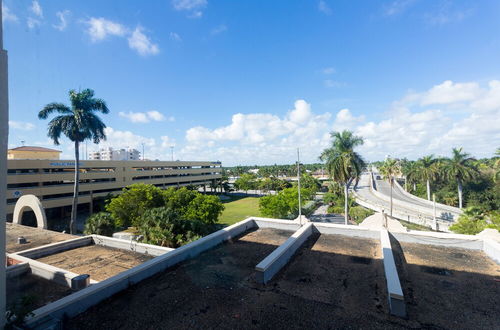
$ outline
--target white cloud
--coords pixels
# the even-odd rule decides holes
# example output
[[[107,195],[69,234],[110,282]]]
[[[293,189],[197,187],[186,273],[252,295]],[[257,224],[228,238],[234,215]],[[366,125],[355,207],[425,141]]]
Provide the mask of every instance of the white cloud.
[[[327,67],[323,69],[322,68],[322,73],[325,75],[330,75],[336,73],[336,72],[335,68],[331,67]]]
[[[150,38],[143,33],[143,27],[138,26],[132,33],[128,39],[128,43],[130,48],[136,50],[141,56],[154,55],[159,54],[159,49],[158,45],[151,42]]]
[[[328,88],[333,88],[342,87],[346,85],[345,83],[337,81],[330,79],[325,79],[324,82],[324,86]]]
[[[327,15],[331,15],[332,14],[332,10],[331,9],[326,2],[327,1],[321,0],[320,0],[318,4],[318,10],[322,12]]]
[[[227,31],[227,26],[222,24],[214,28],[210,31],[210,34],[213,36],[220,34],[226,31]]]
[[[171,40],[176,41],[182,41],[182,39],[179,34],[174,32],[170,32],[169,36]]]
[[[205,0],[172,0],[172,4],[174,9],[178,11],[186,11],[190,13],[188,16],[190,18],[200,18],[204,15],[203,14],[202,10],[207,6],[207,1]]]
[[[16,121],[9,121],[8,123],[10,128],[13,129],[23,130],[27,131],[32,130],[36,127],[34,124],[28,122]]]
[[[56,15],[59,19],[59,23],[53,25],[54,28],[60,31],[64,31],[66,29],[68,22],[67,23],[68,17],[71,13],[69,10],[62,10],[64,11],[60,11],[56,12]]]
[[[173,139],[167,136],[162,136],[160,137],[162,142],[161,145],[161,147],[165,148],[169,148],[175,146],[176,144],[175,139]]]
[[[38,1],[37,0],[33,0],[31,5],[30,10],[34,15],[40,18],[43,18],[43,11]]]
[[[27,25],[29,29],[32,29],[37,27],[41,25],[41,21],[37,19],[32,17],[28,17],[27,21]]]
[[[128,31],[126,27],[119,23],[114,22],[106,19],[102,17],[99,18],[93,17],[84,22],[88,25],[87,32],[93,42],[101,41],[105,39],[109,36],[117,36],[122,37],[126,35]]]
[[[397,0],[392,2],[384,7],[384,15],[387,16],[394,16],[402,13],[408,9],[415,1],[416,0]]]
[[[129,112],[127,113],[123,112],[119,112],[119,116],[125,118],[134,123],[147,123],[151,121],[163,121],[167,120],[172,122],[176,119],[172,116],[171,116],[167,118],[161,113],[155,110],[151,110],[153,111],[143,112]]]
[[[2,22],[16,22],[18,21],[18,17],[13,13],[11,11],[3,2],[2,4]]]
[[[313,112],[310,104],[303,100],[296,101],[294,108],[282,117],[269,113],[234,114],[229,125],[213,128],[198,126],[190,128],[186,133],[186,143],[179,153],[183,159],[210,159],[221,160],[225,165],[289,163],[295,158],[296,148],[300,147],[304,162],[316,162],[320,153],[330,142],[329,132],[350,129],[364,138],[365,144],[359,148],[359,152],[370,161],[383,159],[386,154],[414,159],[430,153],[446,156],[450,154],[451,148],[460,146],[477,157],[491,156],[500,143],[500,131],[497,126],[500,116],[500,81],[492,80],[485,87],[476,82],[457,82],[446,81],[421,92],[412,92],[395,101],[390,111],[377,115],[376,120],[367,120],[364,115],[355,115],[348,109],[340,109],[333,117],[328,113],[318,114]]]

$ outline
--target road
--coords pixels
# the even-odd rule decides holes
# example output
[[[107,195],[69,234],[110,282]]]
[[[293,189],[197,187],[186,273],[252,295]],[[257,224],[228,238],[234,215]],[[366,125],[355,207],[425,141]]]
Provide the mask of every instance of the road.
[[[317,208],[311,216],[309,216],[309,220],[313,222],[333,223],[336,224],[344,224],[345,222],[344,218],[342,215],[336,214],[329,214],[328,211],[328,205],[321,205],[321,206]]]

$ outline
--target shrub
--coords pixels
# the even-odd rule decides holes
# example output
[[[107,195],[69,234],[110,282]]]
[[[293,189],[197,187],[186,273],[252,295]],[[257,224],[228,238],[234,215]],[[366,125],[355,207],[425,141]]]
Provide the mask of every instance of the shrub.
[[[450,226],[450,230],[456,233],[474,235],[479,233],[486,228],[491,228],[500,229],[498,216],[495,212],[489,215],[485,213],[478,207],[467,207],[460,216],[457,222]]]
[[[350,218],[354,220],[357,224],[361,223],[365,218],[369,216],[374,214],[374,212],[373,211],[362,206],[354,206],[349,209],[349,214]]]
[[[88,235],[93,234],[108,236],[112,236],[116,229],[115,221],[109,212],[100,212],[92,215],[87,219],[85,225],[84,230],[84,234]]]
[[[147,243],[168,247],[176,248],[182,245],[198,239],[207,233],[207,226],[202,221],[181,219],[179,215],[172,209],[165,207],[160,207],[147,210],[141,217],[138,229],[140,234],[144,236],[143,241]]]
[[[327,212],[333,214],[344,214],[344,210],[345,211],[343,206],[331,206],[329,207]]]
[[[278,194],[261,197],[259,201],[259,208],[263,216],[275,218],[286,218],[291,219],[298,216],[298,190],[295,188],[288,188],[279,192]],[[306,201],[311,199],[315,196],[309,189],[301,188],[301,201],[303,206]]]
[[[124,188],[122,194],[112,199],[106,207],[106,210],[111,213],[112,217],[116,220],[116,225],[122,227],[137,226],[139,219],[146,210],[164,205],[163,193],[161,189],[152,185],[142,184],[134,184]]]

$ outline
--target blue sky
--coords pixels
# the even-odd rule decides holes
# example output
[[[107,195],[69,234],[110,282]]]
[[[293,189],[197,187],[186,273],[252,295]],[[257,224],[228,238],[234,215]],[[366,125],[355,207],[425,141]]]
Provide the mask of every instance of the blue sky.
[[[145,148],[147,159],[170,159],[170,146],[175,145],[175,158],[185,160],[221,160],[225,165],[289,163],[294,161],[296,147],[300,147],[305,162],[314,162],[329,142],[329,131],[349,129],[364,138],[365,144],[358,150],[370,161],[389,155],[414,159],[426,154],[448,155],[452,147],[462,146],[476,157],[489,157],[500,144],[500,1],[393,0],[389,1],[229,1],[220,0],[92,1],[4,0],[4,42],[10,58],[10,148],[24,144],[52,147],[46,136],[46,122],[37,120],[37,112],[46,104],[53,101],[68,102],[68,89],[91,88],[108,103],[111,113],[102,117],[108,127],[108,140],[102,146]],[[72,145],[66,141],[59,147],[65,158],[72,158]],[[89,143],[88,150],[99,148]]]

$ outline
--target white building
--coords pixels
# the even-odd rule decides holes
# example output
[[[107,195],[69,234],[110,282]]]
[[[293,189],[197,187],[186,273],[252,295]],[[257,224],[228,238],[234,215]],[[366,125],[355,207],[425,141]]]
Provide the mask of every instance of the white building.
[[[107,160],[112,161],[133,160],[140,160],[140,153],[138,150],[130,148],[124,149],[114,149],[111,147],[103,148],[98,151],[90,152],[89,155],[89,160]]]

